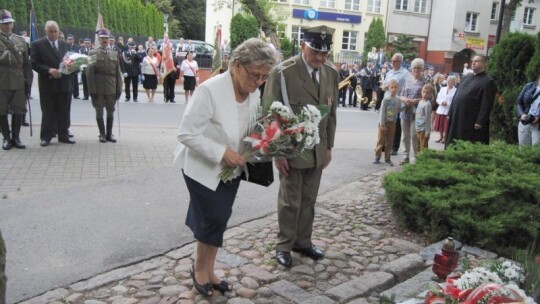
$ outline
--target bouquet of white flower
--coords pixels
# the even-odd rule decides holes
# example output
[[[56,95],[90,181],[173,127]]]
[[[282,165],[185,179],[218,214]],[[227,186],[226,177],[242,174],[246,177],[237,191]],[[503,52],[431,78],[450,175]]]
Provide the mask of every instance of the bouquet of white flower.
[[[61,63],[60,64],[59,69],[61,73],[67,75],[80,70],[82,66],[84,66],[88,64],[88,56],[83,54],[72,52],[67,52],[64,56]]]

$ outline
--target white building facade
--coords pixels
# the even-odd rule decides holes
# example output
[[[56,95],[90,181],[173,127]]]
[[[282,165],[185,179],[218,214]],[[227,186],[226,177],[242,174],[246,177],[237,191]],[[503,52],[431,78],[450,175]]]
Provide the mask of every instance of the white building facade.
[[[418,44],[419,57],[424,58],[427,62],[436,66],[438,71],[451,72],[462,72],[463,64],[470,61],[475,54],[488,55],[491,49],[495,44],[495,40],[501,4],[501,0],[389,0],[387,18],[387,26],[388,42],[392,43],[395,39],[396,34],[408,34],[414,36]],[[516,9],[510,31],[519,31],[536,34],[540,28],[539,12],[540,0],[523,0],[521,6]]]
[[[302,40],[301,31],[304,28],[324,25],[335,29],[333,40],[333,48],[334,62],[345,62],[350,63],[358,61],[363,52],[365,35],[368,30],[372,20],[379,18],[385,23],[388,0],[272,0],[289,13],[285,25],[285,36],[297,43]],[[219,0],[207,0],[206,41],[213,44],[219,27],[224,40],[230,36],[230,21],[234,13],[238,12],[240,4],[216,6]]]

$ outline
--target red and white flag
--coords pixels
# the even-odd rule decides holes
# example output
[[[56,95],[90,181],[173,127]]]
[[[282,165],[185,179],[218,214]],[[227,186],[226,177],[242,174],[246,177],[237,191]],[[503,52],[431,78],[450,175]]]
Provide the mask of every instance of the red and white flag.
[[[172,55],[172,45],[170,41],[168,36],[168,32],[165,32],[162,47],[162,62],[160,68],[160,75],[162,79],[166,77],[169,73],[173,72],[175,69],[174,63]]]

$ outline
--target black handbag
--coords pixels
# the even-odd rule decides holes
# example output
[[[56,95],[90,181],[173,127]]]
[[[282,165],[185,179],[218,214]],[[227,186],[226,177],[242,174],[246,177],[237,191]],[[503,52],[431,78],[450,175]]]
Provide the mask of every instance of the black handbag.
[[[269,162],[246,163],[247,171],[247,175],[245,171],[240,178],[247,181],[253,183],[267,187],[272,184],[274,180],[273,167],[272,161],[267,161]]]

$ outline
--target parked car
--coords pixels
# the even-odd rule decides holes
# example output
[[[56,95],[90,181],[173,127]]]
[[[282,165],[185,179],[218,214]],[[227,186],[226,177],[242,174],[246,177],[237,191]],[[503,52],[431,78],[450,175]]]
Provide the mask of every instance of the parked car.
[[[214,47],[210,44],[203,41],[196,40],[192,40],[192,44],[195,50],[194,58],[197,62],[200,68],[211,68],[214,54]],[[169,39],[173,47],[175,51],[180,39]],[[161,53],[162,49],[163,39],[158,39],[157,44],[158,49]],[[183,40],[187,43],[188,39]]]

